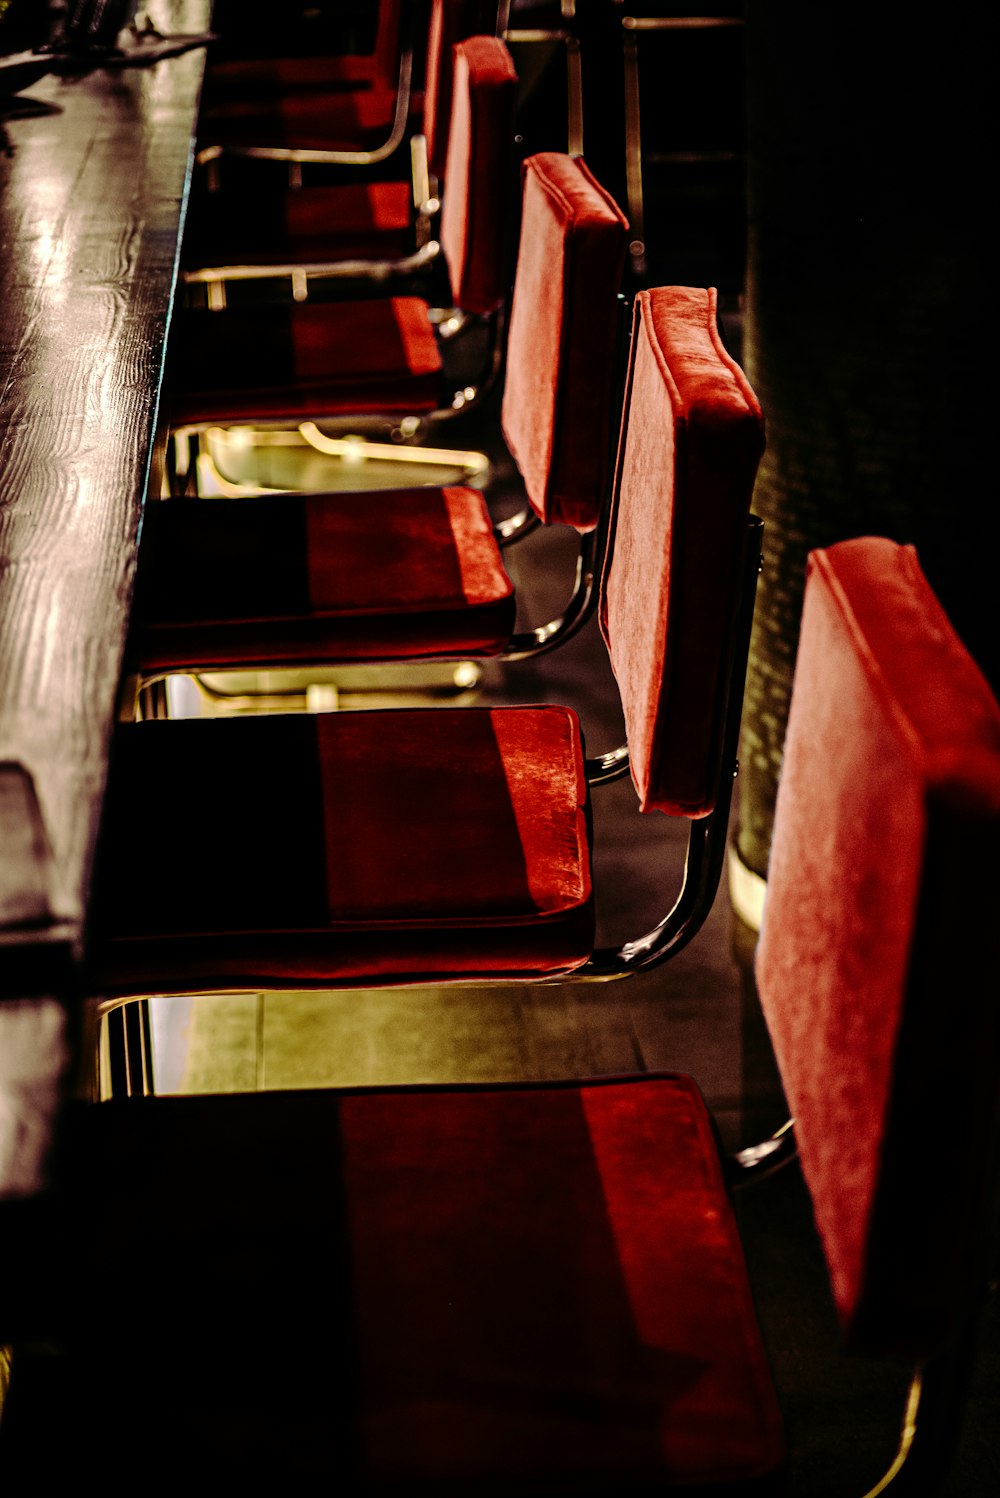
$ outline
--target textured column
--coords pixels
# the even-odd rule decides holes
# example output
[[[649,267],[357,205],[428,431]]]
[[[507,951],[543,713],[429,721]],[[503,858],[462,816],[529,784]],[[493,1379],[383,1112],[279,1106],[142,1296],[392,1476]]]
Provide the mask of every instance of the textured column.
[[[996,539],[996,382],[986,367],[993,338],[994,244],[989,208],[994,193],[995,141],[990,74],[996,55],[995,6],[959,4],[937,14],[861,3],[829,5],[750,0],[747,5],[749,222],[744,364],[765,411],[768,437],[754,504],[765,523],[765,563],[758,599],[741,748],[738,849],[742,863],[761,876],[766,872],[808,550],[857,534],[881,534],[916,544],[924,567],[962,637],[996,687],[999,631],[990,594]]]

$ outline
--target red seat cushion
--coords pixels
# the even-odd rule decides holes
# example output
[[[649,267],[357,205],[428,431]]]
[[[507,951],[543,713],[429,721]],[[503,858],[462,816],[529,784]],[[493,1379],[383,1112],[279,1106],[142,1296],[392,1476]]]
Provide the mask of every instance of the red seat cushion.
[[[674,815],[702,816],[712,811],[718,777],[723,719],[721,700],[727,683],[727,648],[738,598],[750,502],[764,435],[760,407],[744,375],[722,346],[717,329],[715,291],[666,286],[638,294],[636,306],[627,424],[612,518],[611,550],[602,585],[601,624],[622,699],[633,775],[643,810],[657,808]]]
[[[281,193],[219,191],[202,195],[192,202],[184,237],[183,256],[186,267],[281,263],[318,263],[353,258],[394,258],[413,251],[414,240],[411,187],[405,182],[379,182],[303,188]]]
[[[504,570],[482,494],[467,488],[410,490],[193,500],[149,505],[144,520],[129,653],[139,669],[194,670],[225,665],[495,653],[502,649],[514,627],[513,586]]]
[[[168,1462],[187,1456],[191,1432],[242,1448],[250,1435],[264,1459],[290,1439],[313,1475],[334,1475],[349,1492],[469,1495],[662,1492],[685,1483],[742,1482],[774,1470],[784,1456],[779,1414],[753,1312],[743,1258],[704,1103],[689,1077],[660,1075],[567,1084],[308,1092],[169,1099],[89,1108],[73,1121],[71,1171],[84,1230],[72,1262],[116,1266],[116,1295],[104,1306],[95,1349],[114,1348],[128,1416],[171,1436],[154,1444]],[[151,1277],[162,1289],[137,1319],[131,1289],[147,1290]],[[278,1377],[262,1377],[258,1348],[262,1332]],[[95,1313],[95,1297],[84,1297],[80,1314]]]
[[[530,503],[543,521],[572,524],[582,531],[594,529],[607,494],[612,403],[615,337],[618,315],[616,304],[625,252],[627,223],[611,196],[600,186],[581,160],[548,151],[528,158],[524,167],[521,227],[513,296],[501,417],[504,436],[521,474]]]
[[[593,928],[582,753],[576,717],[561,707],[499,709],[436,709],[151,722],[123,727],[113,757],[95,932],[95,984],[100,991],[273,986],[274,982],[349,986],[471,973],[527,976],[572,970],[590,955]],[[158,831],[143,860],[135,835],[136,810],[154,790]]]
[[[923,578],[914,550],[880,538],[860,538],[811,554],[757,959],[758,984],[790,1105],[841,1318],[854,1343],[920,1358],[933,1351],[986,1268],[978,1258],[1000,1061],[1000,889],[996,854],[1000,824],[1000,708]]]
[[[166,380],[170,417],[174,426],[204,422],[298,420],[346,412],[420,412],[434,410],[440,396],[440,357],[425,303],[417,298],[384,298],[355,302],[293,303],[214,312],[187,311],[175,318],[171,332]]]

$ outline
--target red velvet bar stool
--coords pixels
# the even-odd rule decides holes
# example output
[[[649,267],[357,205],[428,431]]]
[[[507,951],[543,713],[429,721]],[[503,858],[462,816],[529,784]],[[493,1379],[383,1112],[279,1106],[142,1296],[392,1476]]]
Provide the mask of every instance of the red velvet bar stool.
[[[182,309],[172,322],[164,399],[174,438],[175,484],[190,476],[190,450],[200,434],[213,426],[294,427],[350,414],[352,432],[365,423],[388,432],[404,418],[415,425],[443,407],[454,412],[472,399],[469,390],[445,392],[441,355],[427,303],[418,297],[379,297],[351,301],[288,303],[215,311]],[[485,378],[498,368],[500,312],[508,287],[504,217],[513,162],[513,111],[517,77],[506,45],[495,37],[472,37],[455,48],[454,96],[448,146],[450,190],[443,205],[440,235],[455,305],[485,324],[489,336],[485,360]]]
[[[276,152],[225,150],[221,145],[203,146],[198,159],[212,170],[212,191],[197,176],[184,238],[182,278],[189,288],[204,286],[214,306],[222,303],[234,282],[287,280],[299,298],[321,277],[325,281],[362,278],[408,278],[426,274],[440,253],[440,240],[433,236],[447,164],[447,146],[452,99],[454,46],[474,35],[495,33],[498,7],[484,0],[433,0],[424,63],[425,85],[416,117],[411,109],[410,181],[356,172],[357,180],[305,185],[300,180],[303,170],[320,166],[351,167],[351,151],[320,151],[281,144]],[[290,65],[263,58],[225,66],[233,78],[259,79],[266,97],[314,98],[300,81],[313,75],[326,60],[296,59]],[[260,160],[284,160],[296,185],[290,191],[262,178],[260,172],[233,178],[222,164]],[[203,114],[202,131],[209,130],[210,107]],[[250,89],[251,99],[260,100],[260,92]]]
[[[776,1165],[777,1139],[726,1160],[694,1078],[663,1072],[556,1083],[388,1087],[78,1104],[62,1157],[63,1215],[23,1258],[22,1305],[47,1311],[73,1265],[72,1292],[56,1303],[72,1369],[62,1406],[69,1431],[92,1432],[112,1408],[122,1453],[156,1451],[159,1472],[334,1479],[345,1494],[603,1494],[701,1490],[782,1493],[786,1456],[780,1394],[773,1386],[728,1188]],[[1000,814],[1000,709],[929,589],[912,549],[869,537],[812,555],[757,970],[847,1347],[918,1367],[908,1411],[903,1492],[942,1493],[968,1374],[968,1346],[987,1274],[1000,1070],[997,833]],[[31,1472],[74,1441],[53,1442],[52,1380],[35,1385],[19,1383],[16,1347],[6,1433]],[[114,1295],[79,1294],[112,1264]],[[797,1330],[765,1326],[769,1342]]]
[[[529,159],[524,170],[520,239],[508,339],[502,420],[508,446],[521,467],[530,508],[494,527],[482,492],[465,488],[181,499],[149,504],[145,518],[128,653],[130,668],[142,682],[170,673],[421,658],[501,655],[511,660],[553,648],[578,630],[591,614],[605,538],[612,444],[618,433],[615,347],[625,305],[616,300],[625,253],[628,224],[580,159],[546,152]],[[530,631],[515,632],[515,597],[501,557],[500,543],[528,532],[531,521],[574,526],[580,538],[575,587],[560,618]],[[700,348],[706,399],[717,400],[742,377],[718,340],[715,292],[679,288],[655,292],[664,360],[677,361],[686,346]]]
[[[847,1349],[895,1359],[914,1368],[898,1457],[910,1467],[900,1491],[940,1494],[957,1440],[996,1243],[990,1243],[996,1188],[1000,1045],[997,1000],[1000,981],[1000,885],[996,855],[1000,818],[1000,708],[924,577],[914,547],[863,537],[811,555],[756,967],[759,993],[785,1090]]]
[[[92,950],[94,991],[106,994],[295,986],[323,988],[493,978],[556,978],[582,968],[597,976],[624,974],[663,960],[691,938],[711,905],[723,858],[750,619],[759,561],[759,522],[748,522],[752,486],[763,443],[761,410],[739,369],[713,361],[711,381],[706,376],[705,294],[690,319],[677,313],[671,294],[644,293],[638,301],[632,351],[629,415],[621,450],[603,588],[602,623],[625,710],[630,750],[586,759],[578,719],[567,707],[446,708],[166,721],[122,725],[111,766]],[[595,952],[586,787],[626,772],[629,763],[642,806],[689,819],[686,881],[675,907],[655,932],[619,950]],[[134,836],[135,806],[156,786],[157,834],[146,859]]]

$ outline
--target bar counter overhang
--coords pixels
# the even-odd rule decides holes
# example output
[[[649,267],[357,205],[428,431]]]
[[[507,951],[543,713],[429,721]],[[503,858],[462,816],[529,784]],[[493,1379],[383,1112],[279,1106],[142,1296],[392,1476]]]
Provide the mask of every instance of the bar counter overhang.
[[[44,1192],[61,1103],[72,1082],[90,879],[119,694],[143,503],[160,470],[158,407],[166,336],[175,294],[179,243],[191,174],[194,129],[205,63],[203,46],[138,67],[83,67],[78,73],[47,76],[5,104],[0,128],[0,436],[0,1203]],[[164,35],[204,33],[211,26],[211,0],[145,0],[138,12]]]

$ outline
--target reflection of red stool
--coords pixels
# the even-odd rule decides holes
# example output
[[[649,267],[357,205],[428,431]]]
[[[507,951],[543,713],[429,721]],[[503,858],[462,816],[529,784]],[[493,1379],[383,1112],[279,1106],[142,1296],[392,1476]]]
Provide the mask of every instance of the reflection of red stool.
[[[570,523],[581,533],[577,586],[562,622],[514,637],[515,601],[483,495],[467,488],[175,500],[148,505],[144,528],[129,655],[139,674],[405,658],[532,653],[559,643],[589,617],[606,526],[600,526],[607,489],[614,395],[614,349],[627,226],[616,205],[578,160],[552,153],[530,158],[525,170],[521,234],[508,348],[503,420],[510,449],[522,463],[533,520]],[[730,375],[713,339],[715,304],[708,292],[692,292],[669,301],[670,332],[703,341],[705,362],[721,385]],[[565,287],[565,296],[552,297],[552,286]]]
[[[222,311],[184,310],[174,320],[168,357],[167,414],[176,437],[186,444],[190,435],[213,425],[287,426],[346,414],[379,419],[388,427],[402,417],[430,415],[445,401],[440,354],[426,303],[415,297],[379,297],[358,301],[288,303]],[[495,362],[498,315],[508,288],[503,220],[513,159],[512,121],[516,76],[507,48],[498,38],[476,37],[456,48],[455,100],[448,154],[452,188],[443,208],[441,236],[456,305],[487,322],[495,344],[488,366]]]
[[[342,261],[376,261],[375,267],[350,266],[350,275],[411,273],[428,268],[439,246],[431,233],[446,169],[455,44],[475,35],[494,35],[497,25],[496,0],[432,0],[424,64],[425,88],[406,102],[411,64],[409,50],[404,51],[398,90],[384,81],[386,45],[372,58],[373,82],[369,88],[329,89],[322,76],[329,67],[359,66],[363,59],[262,59],[221,65],[209,89],[199,123],[199,163],[210,167],[215,190],[194,193],[185,236],[183,255],[187,284],[206,284],[216,302],[229,282],[309,265],[314,278],[322,265],[328,278],[343,272]],[[392,155],[408,132],[411,146],[411,180],[373,180],[363,169]],[[230,185],[223,162],[252,164],[269,161],[287,164],[294,190],[282,191],[266,173],[243,173]],[[324,167],[358,168],[359,181],[301,185],[301,175]]]
[[[605,569],[602,621],[621,693],[640,804],[692,819],[685,892],[662,928],[618,952],[594,953],[586,776],[600,782],[629,764],[623,757],[586,762],[577,720],[567,708],[454,708],[151,722],[122,726],[111,773],[94,950],[94,985],[103,992],[272,986],[324,987],[488,977],[552,977],[581,967],[607,977],[661,960],[691,937],[710,907],[722,863],[759,539],[746,520],[762,438],[760,410],[741,372],[717,350],[707,294],[682,290],[639,296],[628,420],[612,524],[614,548]],[[149,867],[136,865],[134,810],[142,787],[157,786],[157,834]],[[206,846],[191,850],[191,828],[207,831]],[[612,259],[619,264],[623,243],[616,232]]]
[[[369,51],[283,56],[248,55],[241,30],[224,31],[219,43],[208,55],[202,94],[202,105],[206,111],[229,102],[248,102],[260,97],[269,98],[300,89],[325,89],[355,92],[370,91],[395,94],[401,57],[414,38],[410,35],[412,5],[404,5],[404,0],[377,0],[377,14]]]

